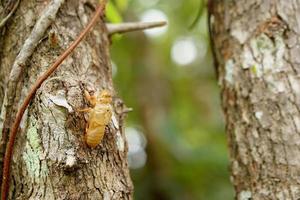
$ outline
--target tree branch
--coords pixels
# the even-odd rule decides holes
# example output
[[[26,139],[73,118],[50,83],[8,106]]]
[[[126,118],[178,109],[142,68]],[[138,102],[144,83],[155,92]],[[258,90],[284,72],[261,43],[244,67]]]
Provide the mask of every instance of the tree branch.
[[[148,29],[165,26],[168,23],[164,21],[160,21],[158,22],[131,22],[116,24],[107,24],[107,27],[109,35],[112,35],[118,33],[123,33],[137,31]]]
[[[1,20],[0,25],[0,30],[2,28],[13,14],[16,10],[20,2],[20,0],[17,0],[17,1],[12,9],[9,13],[5,18]]]

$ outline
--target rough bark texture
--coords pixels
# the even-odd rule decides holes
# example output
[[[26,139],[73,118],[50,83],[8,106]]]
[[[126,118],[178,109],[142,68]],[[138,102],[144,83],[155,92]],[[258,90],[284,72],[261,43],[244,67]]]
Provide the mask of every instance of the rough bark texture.
[[[115,111],[108,127],[102,143],[95,149],[88,148],[84,143],[82,138],[85,128],[87,116],[74,111],[79,108],[87,107],[87,103],[84,99],[83,94],[84,89],[97,91],[106,88],[114,92],[111,76],[111,67],[109,53],[109,41],[104,23],[99,20],[98,24],[74,52],[71,56],[66,59],[62,65],[40,88],[24,116],[15,147],[11,171],[11,183],[9,199],[124,199],[131,199],[133,188],[130,178],[127,162],[127,145],[123,130],[123,120],[124,114],[122,101],[116,98],[113,105]],[[1,125],[8,128],[12,121],[5,124],[5,120],[14,118],[16,109],[33,83],[57,57],[76,37],[89,21],[98,1],[79,0],[67,0],[60,8],[55,18],[43,37],[39,42],[36,49],[24,66],[16,88],[14,101],[9,113],[4,116],[1,112]],[[2,104],[11,71],[11,67],[26,39],[45,8],[52,1],[39,1],[27,0],[21,2],[18,9],[13,17],[1,32],[0,46],[0,103]]]
[[[232,0],[230,1],[214,1],[211,13],[210,23],[218,65],[219,83],[222,89],[222,102],[226,120],[226,128],[229,144],[231,161],[232,181],[235,187],[237,199],[285,199],[300,199],[300,82],[299,78],[300,70],[300,25],[299,21],[300,5],[299,1],[276,0],[272,1],[250,0]]]

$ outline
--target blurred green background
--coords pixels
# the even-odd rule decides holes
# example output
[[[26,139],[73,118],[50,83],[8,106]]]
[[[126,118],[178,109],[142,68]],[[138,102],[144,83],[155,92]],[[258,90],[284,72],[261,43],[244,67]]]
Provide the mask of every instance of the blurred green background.
[[[115,87],[118,94],[133,111],[129,113],[126,123],[126,134],[129,144],[129,152],[128,157],[135,190],[135,200],[167,199],[182,200],[228,200],[233,199],[233,189],[229,182],[228,157],[223,117],[220,104],[220,93],[213,65],[208,36],[206,3],[198,0],[116,0],[110,2],[107,12],[107,17],[111,22],[132,21],[155,21],[163,19],[168,20],[168,26],[151,31],[128,33],[122,36],[118,35],[113,37],[111,52],[113,65],[113,75]],[[190,28],[193,23],[194,27]]]

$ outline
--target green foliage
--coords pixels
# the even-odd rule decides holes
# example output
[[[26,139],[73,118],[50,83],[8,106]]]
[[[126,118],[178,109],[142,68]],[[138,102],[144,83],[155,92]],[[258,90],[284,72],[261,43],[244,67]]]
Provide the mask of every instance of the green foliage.
[[[158,9],[164,12],[168,18],[168,29],[166,33],[156,38],[147,37],[143,32],[130,33],[113,43],[111,52],[113,60],[117,67],[117,72],[114,78],[114,83],[119,96],[124,100],[127,106],[133,108],[133,112],[129,113],[126,124],[128,126],[141,128],[147,139],[147,163],[143,168],[132,170],[131,172],[135,188],[135,199],[140,200],[164,199],[185,200],[208,200],[233,199],[232,185],[230,185],[228,167],[229,163],[222,114],[220,104],[220,93],[215,76],[211,53],[204,48],[209,47],[209,40],[207,31],[205,3],[200,4],[205,8],[200,13],[193,29],[189,30],[189,25],[195,20],[201,0],[192,0],[188,1],[180,0],[173,1],[139,0],[131,0],[125,13],[124,21],[137,21],[143,13],[149,9]],[[183,37],[193,38],[198,49],[198,54],[205,52],[203,57],[198,56],[194,62],[185,66],[180,66],[172,60],[171,51],[174,42]]]
[[[115,0],[115,4],[116,4],[119,10],[124,11],[127,9],[128,5],[128,0]]]
[[[191,29],[195,27],[199,21],[201,17],[201,16],[203,13],[204,7],[205,9],[204,1],[200,0],[199,0],[200,4],[199,9],[195,18],[195,19],[191,24],[189,28]]]
[[[122,22],[122,17],[117,7],[110,1],[107,3],[106,12],[106,16],[109,22],[113,23],[117,23]]]

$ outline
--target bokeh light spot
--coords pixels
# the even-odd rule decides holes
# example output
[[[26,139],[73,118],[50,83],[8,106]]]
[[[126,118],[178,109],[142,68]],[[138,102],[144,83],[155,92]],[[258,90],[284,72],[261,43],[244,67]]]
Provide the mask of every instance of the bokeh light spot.
[[[144,12],[141,17],[141,21],[146,22],[163,21],[168,21],[168,19],[165,13],[160,10],[156,9],[151,9]],[[144,31],[145,34],[150,37],[157,37],[163,35],[167,30],[167,24],[166,26],[150,29]]]
[[[195,61],[196,58],[198,53],[197,46],[196,48],[195,41],[191,38],[181,38],[183,39],[179,39],[174,42],[171,51],[171,57],[174,62],[179,65],[184,66],[190,64]]]
[[[112,61],[111,63],[112,67],[112,77],[114,78],[117,74],[118,69],[116,64]]]
[[[146,140],[142,133],[140,132],[136,129],[131,127],[127,127],[125,130],[126,140],[127,138],[128,144],[128,157],[129,167],[133,169],[135,169],[143,167],[145,165],[147,156],[145,151],[144,149],[146,146]]]

